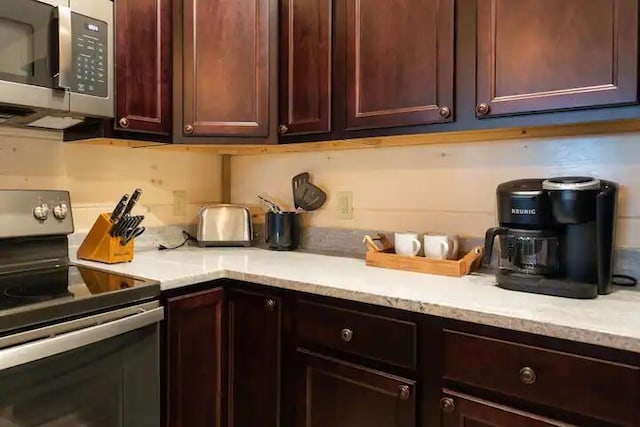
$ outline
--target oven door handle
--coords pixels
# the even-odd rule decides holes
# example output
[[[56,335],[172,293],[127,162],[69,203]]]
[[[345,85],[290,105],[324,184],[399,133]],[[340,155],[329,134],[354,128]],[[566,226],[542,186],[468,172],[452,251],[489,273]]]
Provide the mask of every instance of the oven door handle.
[[[92,344],[101,341],[159,322],[164,318],[164,306],[149,310],[139,309],[139,313],[108,322],[34,341],[0,350],[0,370],[7,369]]]
[[[54,81],[54,86],[56,89],[71,90],[72,64],[72,33],[71,8],[64,6],[57,6],[56,11],[57,24],[58,65],[57,69],[53,77]]]

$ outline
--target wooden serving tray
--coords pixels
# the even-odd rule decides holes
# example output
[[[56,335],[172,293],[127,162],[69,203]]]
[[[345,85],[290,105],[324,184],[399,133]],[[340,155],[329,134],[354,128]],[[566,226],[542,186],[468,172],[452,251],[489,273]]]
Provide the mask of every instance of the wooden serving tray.
[[[384,234],[379,234],[375,239],[365,235],[365,243],[368,249],[366,255],[366,265],[384,268],[439,275],[454,277],[460,277],[469,274],[474,268],[478,266],[483,254],[483,247],[479,246],[472,249],[466,254],[458,260],[446,260],[434,259],[416,256],[407,256],[395,254],[393,246]],[[378,246],[374,241],[379,241],[382,246]]]

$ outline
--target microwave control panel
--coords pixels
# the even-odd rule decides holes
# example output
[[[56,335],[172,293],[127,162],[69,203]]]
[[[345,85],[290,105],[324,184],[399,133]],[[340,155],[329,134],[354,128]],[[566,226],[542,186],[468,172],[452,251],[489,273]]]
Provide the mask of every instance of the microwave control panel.
[[[108,47],[107,38],[108,28],[106,23],[73,12],[71,20],[72,26],[72,83],[71,92],[107,98],[108,92],[107,75],[108,71],[107,60],[107,51]]]

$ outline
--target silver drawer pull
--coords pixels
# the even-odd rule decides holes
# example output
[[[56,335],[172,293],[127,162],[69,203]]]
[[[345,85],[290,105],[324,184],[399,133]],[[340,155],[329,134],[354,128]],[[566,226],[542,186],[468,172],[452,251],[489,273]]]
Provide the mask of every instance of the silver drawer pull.
[[[529,385],[534,384],[536,380],[536,376],[535,372],[532,368],[528,367],[523,367],[519,372],[520,381],[524,384]]]
[[[345,328],[346,329],[342,329],[341,334],[340,333],[341,339],[345,342],[349,342],[352,340],[353,336],[353,332],[351,329]]]

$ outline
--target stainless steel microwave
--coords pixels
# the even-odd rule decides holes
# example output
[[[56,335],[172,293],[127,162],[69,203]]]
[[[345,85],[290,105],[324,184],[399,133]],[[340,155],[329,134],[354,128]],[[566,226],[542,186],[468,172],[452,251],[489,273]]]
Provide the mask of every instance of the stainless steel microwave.
[[[0,123],[59,129],[64,129],[79,123],[86,117],[114,117],[113,57],[113,0],[0,0]]]

